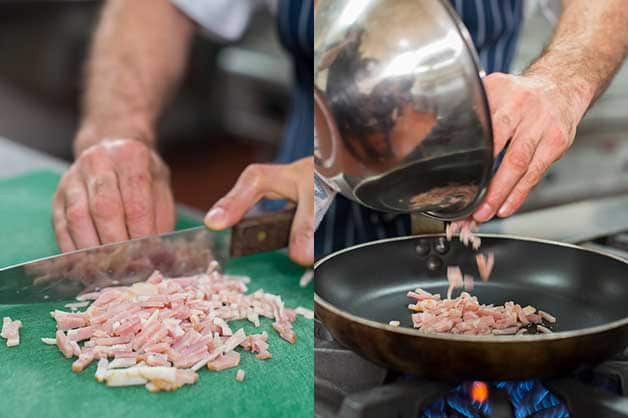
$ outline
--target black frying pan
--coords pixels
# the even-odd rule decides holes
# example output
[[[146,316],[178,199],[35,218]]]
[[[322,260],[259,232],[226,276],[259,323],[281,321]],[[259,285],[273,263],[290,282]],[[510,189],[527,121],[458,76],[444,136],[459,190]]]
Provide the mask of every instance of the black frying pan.
[[[474,252],[455,240],[443,247],[443,235],[426,235],[385,240],[357,246],[332,254],[317,263],[315,269],[315,295],[316,313],[339,342],[374,362],[383,366],[431,378],[449,380],[476,379],[490,380],[519,379],[563,374],[583,364],[595,364],[624,349],[628,344],[628,264],[624,260],[576,246],[537,240],[482,235],[482,251],[494,251],[496,262],[490,281],[485,284],[476,279],[474,293],[481,303],[501,304],[510,299],[524,306],[529,304],[553,314],[559,321],[553,326],[554,334],[511,336],[468,336],[423,333],[412,328],[406,292],[419,287],[445,297],[447,286],[446,265],[459,265],[463,272],[478,276]],[[387,325],[390,320],[401,320],[402,328]]]

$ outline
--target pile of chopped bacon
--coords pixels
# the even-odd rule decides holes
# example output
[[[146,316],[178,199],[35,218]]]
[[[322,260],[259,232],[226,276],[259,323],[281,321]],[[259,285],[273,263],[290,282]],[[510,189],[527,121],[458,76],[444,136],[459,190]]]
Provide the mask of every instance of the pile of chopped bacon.
[[[206,365],[210,370],[219,371],[239,366],[240,353],[234,350],[239,346],[253,353],[261,360],[272,358],[265,333],[246,335],[243,329],[232,330],[227,321],[247,319],[258,328],[261,316],[274,320],[273,327],[283,339],[295,344],[297,338],[291,326],[298,313],[310,317],[311,310],[299,307],[295,310],[285,308],[280,297],[260,290],[246,295],[248,278],[224,275],[216,270],[217,264],[212,262],[209,273],[186,277],[164,278],[157,270],[148,280],[125,287],[111,287],[92,294],[83,295],[80,300],[95,300],[84,312],[50,312],[57,323],[56,339],[41,339],[44,343],[55,344],[66,357],[77,357],[71,368],[79,373],[94,360],[99,359],[96,375],[96,380],[105,381],[110,386],[145,385],[149,391],[174,390],[185,384],[195,383],[198,378],[197,371]]]
[[[510,301],[498,306],[479,304],[477,298],[464,291],[458,298],[441,300],[439,294],[432,294],[421,289],[416,290],[408,292],[407,296],[415,300],[414,304],[407,305],[409,309],[415,312],[412,316],[413,326],[423,331],[433,333],[446,333],[470,335],[505,335],[522,334],[535,331],[539,333],[549,333],[553,332],[545,325],[556,323],[556,318],[546,312],[539,310],[532,306],[523,307]]]
[[[2,328],[0,333],[0,337],[6,339],[6,346],[10,347],[19,345],[20,341],[19,330],[23,323],[19,320],[13,320],[9,317],[4,317],[3,320]]]

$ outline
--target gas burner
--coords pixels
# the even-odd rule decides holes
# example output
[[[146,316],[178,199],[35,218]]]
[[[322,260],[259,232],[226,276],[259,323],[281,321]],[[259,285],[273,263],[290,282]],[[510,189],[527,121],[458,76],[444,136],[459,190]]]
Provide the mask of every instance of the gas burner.
[[[628,418],[628,351],[594,368],[582,369],[567,377],[541,381],[536,379],[512,382],[465,382],[455,385],[418,378],[412,375],[389,371],[370,362],[338,344],[322,324],[315,320],[315,418],[383,418],[482,417],[613,418]]]

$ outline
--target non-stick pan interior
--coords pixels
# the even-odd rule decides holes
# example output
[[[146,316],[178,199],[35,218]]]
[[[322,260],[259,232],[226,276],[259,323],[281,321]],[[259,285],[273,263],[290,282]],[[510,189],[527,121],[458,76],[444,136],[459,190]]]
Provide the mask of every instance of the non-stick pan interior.
[[[485,284],[479,280],[474,251],[464,246],[457,240],[452,241],[444,255],[436,251],[438,236],[430,236],[391,240],[358,247],[335,255],[321,262],[316,269],[315,289],[318,296],[340,309],[354,315],[384,323],[397,319],[405,326],[411,326],[410,313],[406,306],[413,301],[406,297],[406,291],[420,287],[431,292],[438,292],[445,298],[447,288],[446,265],[459,265],[464,273],[475,276],[475,288],[471,293],[479,298],[481,304],[501,304],[511,300],[524,306],[529,304],[553,314],[559,319],[553,327],[554,332],[581,329],[604,324],[628,317],[628,264],[616,259],[580,248],[538,241],[497,237],[483,237],[480,252],[495,252],[495,266],[490,280]],[[438,265],[440,260],[442,266],[434,272],[427,265]]]

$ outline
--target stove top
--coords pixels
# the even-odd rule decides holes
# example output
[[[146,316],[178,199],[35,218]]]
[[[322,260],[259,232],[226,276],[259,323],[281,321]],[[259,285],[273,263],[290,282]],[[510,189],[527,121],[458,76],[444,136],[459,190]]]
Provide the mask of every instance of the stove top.
[[[462,382],[458,385],[418,378],[413,376],[384,369],[366,360],[337,343],[318,319],[315,324],[315,417],[320,418],[399,418],[484,417],[611,418],[628,417],[628,351],[592,369],[577,370],[570,376],[541,381],[537,380],[486,382]]]
[[[316,320],[315,327],[315,417],[320,418],[388,418],[485,417],[610,418],[628,418],[628,348],[621,354],[593,368],[582,368],[565,377],[543,380],[533,379],[520,381],[476,382],[461,382],[454,384],[423,379],[407,374],[387,370],[372,363],[338,344],[320,321]],[[601,239],[586,245],[596,245],[598,249],[607,249],[615,253],[628,256],[628,235],[621,234],[616,237]]]

